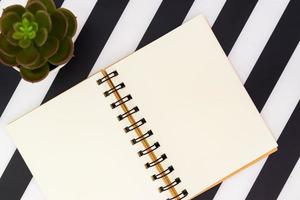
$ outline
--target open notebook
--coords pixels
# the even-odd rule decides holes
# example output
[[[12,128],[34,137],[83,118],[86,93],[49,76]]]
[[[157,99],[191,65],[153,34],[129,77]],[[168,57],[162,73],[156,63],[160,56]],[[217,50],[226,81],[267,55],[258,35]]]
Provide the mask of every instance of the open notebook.
[[[86,200],[105,199],[118,200],[122,199],[141,200],[191,199],[233,174],[276,150],[277,145],[252,102],[204,18],[199,16],[142,49],[91,77],[7,126],[11,136],[41,189],[48,200]]]

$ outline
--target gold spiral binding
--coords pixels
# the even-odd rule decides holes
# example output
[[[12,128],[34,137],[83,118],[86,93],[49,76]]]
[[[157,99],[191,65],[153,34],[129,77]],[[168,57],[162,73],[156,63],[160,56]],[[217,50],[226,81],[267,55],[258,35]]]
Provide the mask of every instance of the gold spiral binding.
[[[114,90],[115,86],[110,77],[106,81],[111,89],[112,93],[115,97],[117,101],[120,101],[122,98],[118,91],[119,90]],[[174,200],[179,200],[183,198],[180,198],[181,193],[178,193],[175,187],[173,187],[167,190],[171,193],[171,194]],[[155,166],[159,174],[163,174],[166,171],[160,163],[157,163]],[[154,151],[152,151],[148,153],[148,154],[152,162],[156,162],[158,159]],[[172,183],[168,175],[166,175],[161,178],[165,184],[166,185],[172,185]],[[130,125],[133,125],[137,123],[137,122],[132,115],[130,115],[126,117],[129,121]],[[139,127],[135,127],[135,129],[134,130],[138,138],[139,137],[143,137],[143,133]],[[140,141],[144,147],[146,149],[151,147],[151,146],[147,140],[147,138],[141,141]],[[124,104],[121,104],[120,106],[124,113],[126,113],[130,111],[127,106],[125,102]],[[105,77],[109,77],[109,75],[105,70],[101,70],[102,75]]]

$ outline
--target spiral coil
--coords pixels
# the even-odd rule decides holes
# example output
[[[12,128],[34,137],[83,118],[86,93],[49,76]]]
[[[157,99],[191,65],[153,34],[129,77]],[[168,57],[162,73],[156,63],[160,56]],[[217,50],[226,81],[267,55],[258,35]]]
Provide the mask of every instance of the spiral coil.
[[[151,129],[144,134],[140,134],[135,138],[130,141],[134,145],[141,142],[146,142],[145,149],[138,151],[138,155],[141,157],[146,155],[151,154],[152,161],[145,164],[145,168],[157,167],[159,173],[155,174],[151,176],[152,180],[164,179],[166,185],[158,188],[159,192],[170,191],[173,195],[173,197],[166,200],[180,200],[185,198],[188,194],[187,190],[184,189],[181,193],[177,193],[175,187],[181,182],[180,178],[176,178],[175,180],[171,182],[168,175],[174,172],[174,168],[171,164],[168,168],[164,170],[161,165],[167,158],[166,154],[162,154],[158,159],[154,153],[160,146],[159,142],[156,142],[151,145],[148,144],[147,138],[148,138],[154,135]],[[97,80],[98,86],[108,81],[110,88],[102,94],[107,97],[113,94],[118,97],[116,101],[111,104],[111,108],[114,109],[120,106],[126,105],[126,103],[132,99],[132,96],[129,94],[123,97],[119,95],[118,91],[126,87],[124,83],[120,83],[115,86],[112,81],[113,77],[119,76],[117,70],[107,74],[105,71],[102,71],[103,75],[101,79]],[[139,108],[136,106],[129,110],[126,106],[125,106],[124,113],[117,116],[117,119],[120,121],[130,117],[132,123],[128,126],[124,128],[124,132],[127,133],[137,130],[140,132],[139,127],[143,126],[146,122],[145,117],[137,121],[133,120],[132,115],[135,113],[139,112]]]

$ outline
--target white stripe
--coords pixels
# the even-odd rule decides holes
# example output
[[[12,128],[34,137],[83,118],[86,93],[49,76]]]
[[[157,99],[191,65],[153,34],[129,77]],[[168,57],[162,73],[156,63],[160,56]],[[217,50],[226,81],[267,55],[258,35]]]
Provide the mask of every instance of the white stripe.
[[[121,59],[134,52],[136,49],[145,32],[156,12],[160,5],[163,0],[131,0],[128,4],[121,17],[109,38],[103,50],[97,60],[93,68],[90,73],[90,75],[96,73],[101,69]]]
[[[296,106],[300,98],[300,67],[299,69],[300,61],[300,45],[298,45],[294,53],[281,76],[277,83],[266,104],[264,108],[261,113],[266,123],[277,140],[283,129]],[[235,200],[245,199],[256,179],[265,162],[265,160],[261,161],[245,170],[233,177],[225,181],[221,186],[214,200],[230,198],[231,200]]]
[[[187,21],[191,19],[200,14],[201,14],[207,18],[209,24],[212,26],[218,16],[226,1],[227,0],[195,0],[195,1],[190,10],[188,14],[185,19],[185,21]]]
[[[298,159],[298,161],[285,185],[280,194],[278,198],[278,200],[299,200],[300,198],[300,193],[299,189],[300,183],[300,162]]]
[[[5,126],[2,124],[0,124],[0,175],[3,174],[4,171],[15,150],[15,149],[14,145],[9,137],[6,133],[3,127]]]
[[[245,82],[257,60],[264,48],[266,44],[277,24],[289,1],[290,0],[265,0],[263,1],[258,1],[258,2],[250,17],[232,49],[229,55],[229,58],[236,70],[240,78],[243,83]]]
[[[25,6],[26,2],[28,1],[26,0],[1,0],[0,3],[0,15],[2,15],[3,9],[11,5],[18,4]]]
[[[36,183],[37,182],[33,179],[32,179],[29,184],[26,190],[21,199],[22,200],[46,200],[46,198]]]
[[[278,139],[281,133],[289,118],[300,99],[300,66],[299,68],[300,62],[300,46],[299,43],[293,54],[281,76],[277,83],[261,113],[264,119],[271,129],[275,138]]]

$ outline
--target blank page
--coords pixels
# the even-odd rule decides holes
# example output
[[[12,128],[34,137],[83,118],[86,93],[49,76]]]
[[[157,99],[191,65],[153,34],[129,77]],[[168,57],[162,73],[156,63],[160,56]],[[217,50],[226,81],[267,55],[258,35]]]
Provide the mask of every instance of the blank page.
[[[104,85],[99,86],[96,82],[100,77],[99,73],[57,97],[9,125],[8,130],[11,134],[12,138],[30,169],[34,177],[44,194],[47,200],[85,200],[108,199],[117,200],[124,199],[141,200],[166,199],[168,194],[160,194],[157,189],[159,187],[151,181],[150,176],[143,165],[145,163],[138,157],[136,149],[133,148],[130,142],[130,138],[124,133],[122,128],[116,117],[109,106],[110,100],[104,97],[103,92],[107,89]]]
[[[112,66],[107,68],[107,72],[118,71],[119,76],[113,80],[115,83],[124,82],[126,86],[126,91],[132,95],[133,99],[130,103],[137,105],[140,109],[139,116],[145,118],[147,122],[147,127],[151,128],[154,134],[148,141],[154,142],[158,141],[161,145],[156,154],[167,153],[166,165],[173,165],[175,171],[170,174],[172,178],[180,177],[182,183],[178,186],[180,190],[186,188],[190,195],[192,197],[206,190],[213,185],[252,162],[271,153],[276,149],[277,145],[244,88],[217,41],[206,21],[201,15],[185,24],[132,55]]]

